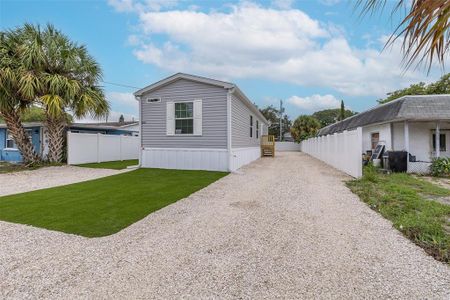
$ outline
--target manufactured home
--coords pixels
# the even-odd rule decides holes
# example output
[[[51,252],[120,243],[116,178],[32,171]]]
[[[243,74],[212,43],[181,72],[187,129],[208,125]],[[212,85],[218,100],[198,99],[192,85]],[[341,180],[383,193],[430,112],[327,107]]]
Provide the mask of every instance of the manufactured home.
[[[141,167],[152,168],[187,169],[225,171],[233,171],[261,157],[261,138],[268,133],[268,122],[257,108],[235,84],[203,77],[180,73],[171,76],[146,87],[136,92],[135,96],[139,103],[139,110],[141,126],[141,148],[140,163]]]
[[[341,135],[345,140],[345,133],[360,130],[360,140],[353,147],[361,149],[363,153],[373,152],[378,144],[383,145],[386,151],[401,151],[406,152],[406,160],[407,172],[414,173],[427,173],[433,159],[439,157],[450,157],[450,95],[417,95],[413,96],[405,96],[388,103],[380,105],[339,122],[323,128],[318,132],[319,142],[335,136],[338,143]],[[340,153],[339,151],[334,153],[335,158],[329,160],[338,159],[340,154],[343,158],[346,153]]]

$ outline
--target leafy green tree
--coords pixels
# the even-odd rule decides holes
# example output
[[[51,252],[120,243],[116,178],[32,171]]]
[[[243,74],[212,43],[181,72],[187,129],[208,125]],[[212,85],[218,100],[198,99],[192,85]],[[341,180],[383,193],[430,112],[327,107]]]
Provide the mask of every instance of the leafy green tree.
[[[68,121],[66,112],[71,112],[74,116],[81,118],[90,115],[94,117],[102,117],[108,114],[109,106],[99,85],[102,75],[100,67],[93,57],[89,55],[86,48],[75,43],[51,25],[47,25],[43,30],[38,26],[27,24],[15,30],[17,34],[23,37],[24,42],[22,47],[23,51],[21,59],[24,66],[28,71],[37,74],[39,87],[32,96],[45,111],[45,121],[49,137],[49,146],[48,161],[53,162],[61,162],[63,158],[63,147],[65,139],[65,131]]]
[[[444,75],[437,81],[428,85],[423,82],[417,84],[413,84],[406,88],[389,93],[388,92],[388,97],[378,100],[379,103],[386,103],[407,95],[420,95],[443,94],[450,94],[450,73]]]
[[[315,118],[311,116],[307,115],[300,115],[294,122],[291,128],[291,132],[292,136],[297,143],[301,142],[301,141],[317,135],[317,133],[321,127],[321,125],[319,121]]]
[[[324,110],[318,111],[312,114],[312,118],[313,117],[320,121],[321,127],[324,127],[334,123],[338,121],[340,117],[341,111],[341,109],[328,109]],[[357,113],[350,110],[345,110],[344,119],[354,115]]]
[[[277,109],[272,105],[271,105],[261,109],[260,110],[260,111],[269,122],[270,123],[269,128],[269,135],[274,135],[276,139],[280,140],[279,139],[280,131],[279,121],[280,113],[278,109]],[[283,115],[282,124],[282,131],[283,137],[286,133],[290,132],[290,129],[292,122],[286,114]]]
[[[39,163],[40,158],[36,153],[32,144],[23,126],[21,119],[21,115],[26,109],[32,105],[35,93],[41,89],[40,82],[36,74],[25,69],[22,62],[23,42],[21,36],[14,32],[0,32],[0,117],[6,124],[8,130],[12,135],[18,147],[21,152],[24,163],[29,164]]]

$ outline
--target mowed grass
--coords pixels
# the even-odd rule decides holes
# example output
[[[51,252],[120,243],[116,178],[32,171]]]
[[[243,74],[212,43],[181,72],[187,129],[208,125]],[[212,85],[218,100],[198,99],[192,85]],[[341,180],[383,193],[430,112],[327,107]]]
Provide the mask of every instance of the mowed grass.
[[[115,161],[96,163],[80,164],[75,166],[90,168],[95,168],[112,169],[119,170],[127,168],[129,166],[133,166],[138,165],[139,161],[137,159],[133,160]]]
[[[201,189],[226,175],[224,172],[194,171],[154,169],[139,169],[134,171],[90,181],[14,195],[0,197],[0,220],[34,226],[89,237],[99,237],[113,234],[143,218],[149,214],[181,199]]]
[[[393,225],[407,237],[422,248],[428,253],[437,259],[444,262],[450,263],[450,205],[445,205],[445,201],[439,202],[439,199],[447,199],[450,195],[450,190],[440,187],[416,177],[407,174],[401,173],[387,175],[378,173],[371,167],[365,169],[364,175],[361,179],[348,182],[348,187],[373,209],[377,211],[386,218],[392,221]]]

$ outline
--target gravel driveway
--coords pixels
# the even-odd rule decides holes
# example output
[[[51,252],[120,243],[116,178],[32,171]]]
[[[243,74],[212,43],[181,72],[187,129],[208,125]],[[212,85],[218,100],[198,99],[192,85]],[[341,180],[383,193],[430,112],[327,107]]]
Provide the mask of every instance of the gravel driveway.
[[[55,166],[53,167],[46,167],[34,170],[17,172],[12,173],[0,174],[0,196],[25,192],[52,187],[90,180],[129,171],[128,169],[124,170],[97,169],[72,166]]]
[[[301,153],[279,153],[275,159],[264,158],[242,169],[241,173],[227,176],[187,198],[154,213],[117,234],[107,237],[90,239],[19,225],[0,222],[0,298],[160,298],[164,299],[185,298],[251,298],[255,299],[294,298],[355,298],[450,299],[450,268],[429,256],[392,228],[391,224],[369,208],[347,189],[341,181],[348,178],[318,161]]]

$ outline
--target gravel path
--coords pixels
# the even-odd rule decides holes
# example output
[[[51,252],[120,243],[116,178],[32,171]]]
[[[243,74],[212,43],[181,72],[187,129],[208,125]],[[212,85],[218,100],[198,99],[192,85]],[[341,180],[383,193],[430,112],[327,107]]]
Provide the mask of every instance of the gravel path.
[[[430,257],[392,228],[390,223],[371,210],[346,188],[341,181],[349,178],[302,153],[279,153],[275,159],[264,158],[244,168],[240,174],[232,174],[187,198],[154,213],[117,234],[102,238],[90,239],[19,225],[0,222],[0,298],[159,298],[163,299],[186,298],[239,298],[268,299],[281,298],[402,299],[450,299],[450,268]]]
[[[55,166],[53,167],[46,167],[34,170],[17,172],[12,173],[0,174],[0,196],[25,192],[57,186],[65,185],[73,183],[85,181],[121,173],[130,170],[120,170],[100,169],[71,166]]]

